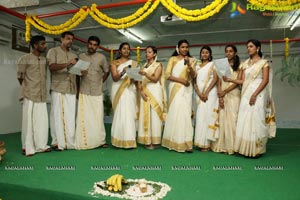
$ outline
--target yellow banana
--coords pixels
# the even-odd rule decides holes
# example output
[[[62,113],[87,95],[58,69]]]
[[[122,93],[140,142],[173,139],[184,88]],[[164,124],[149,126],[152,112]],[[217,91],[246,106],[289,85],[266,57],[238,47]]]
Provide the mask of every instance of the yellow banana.
[[[118,188],[116,183],[113,187],[114,192],[118,192]]]
[[[113,187],[111,186],[109,186],[108,189],[110,191],[112,191]]]
[[[112,176],[108,178],[106,182],[107,185],[111,185],[112,177]]]
[[[119,174],[116,174],[112,176],[111,184],[114,188],[115,187],[117,178]]]
[[[118,191],[122,191],[122,182],[123,176],[122,175],[118,175],[117,178],[116,182]]]

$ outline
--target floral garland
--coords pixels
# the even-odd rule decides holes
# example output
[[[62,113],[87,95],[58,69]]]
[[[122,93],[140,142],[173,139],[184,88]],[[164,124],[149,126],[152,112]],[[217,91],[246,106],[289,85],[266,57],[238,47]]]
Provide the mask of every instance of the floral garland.
[[[289,53],[289,38],[285,38],[284,41],[285,39],[285,58],[288,59]]]
[[[70,19],[64,23],[59,25],[55,26],[50,25],[44,22],[36,16],[32,16],[28,15],[25,20],[26,28],[26,41],[28,42],[30,39],[30,25],[32,25],[37,29],[43,32],[50,34],[60,34],[65,31],[67,31],[75,27],[80,23],[90,14],[92,18],[102,25],[109,28],[120,29],[124,29],[135,25],[143,20],[155,10],[160,2],[169,10],[174,14],[179,17],[188,21],[197,21],[205,19],[219,12],[224,5],[228,3],[228,0],[216,0],[206,7],[202,9],[198,10],[187,10],[180,7],[171,0],[148,0],[143,7],[139,8],[136,12],[129,16],[117,19],[111,18],[99,11],[96,4],[94,4],[89,8],[83,7]]]
[[[141,58],[140,52],[140,48],[139,45],[136,49],[137,53],[136,51],[137,55],[137,59],[136,57],[137,60],[137,64],[140,64]]]
[[[108,17],[101,12],[97,9],[95,4],[93,4],[91,8],[89,13],[93,19],[97,21],[100,24],[104,26],[109,28],[120,29],[124,29],[135,25],[143,20],[149,15],[156,9],[160,2],[160,0],[156,0],[150,7],[150,5],[152,2],[152,0],[148,0],[146,4],[141,8],[133,14],[130,16],[118,19],[113,19]]]
[[[298,0],[271,0],[273,1],[267,0],[248,0],[248,2],[255,6],[260,7],[262,7],[266,9],[266,10],[275,11],[289,11],[296,10],[300,8],[300,1]]]
[[[113,57],[114,53],[112,48],[110,51],[110,62],[112,63],[114,58]]]
[[[83,7],[70,19],[66,22],[57,26],[52,26],[44,22],[37,17],[28,15],[25,20],[26,28],[25,38],[27,42],[30,41],[30,25],[32,25],[37,29],[41,31],[46,33],[51,34],[57,35],[69,30],[77,26],[86,18],[89,13],[88,10],[90,10],[85,8],[87,7]]]
[[[270,60],[272,63],[273,50],[273,46],[272,45],[273,41],[271,39],[270,41]]]
[[[214,15],[220,11],[222,7],[223,7],[230,1],[228,0],[216,0],[204,8],[200,9],[192,10],[188,10],[179,6],[171,0],[161,0],[161,2],[163,5],[165,7],[173,14],[187,21],[198,21],[206,19]]]

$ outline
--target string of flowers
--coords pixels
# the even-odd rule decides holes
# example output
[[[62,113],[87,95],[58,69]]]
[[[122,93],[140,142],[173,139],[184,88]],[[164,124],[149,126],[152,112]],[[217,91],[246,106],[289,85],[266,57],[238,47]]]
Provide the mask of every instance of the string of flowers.
[[[117,19],[111,18],[97,9],[97,5],[96,4],[92,4],[91,9],[92,12],[96,12],[97,15],[103,20],[112,24],[124,24],[129,22],[137,18],[138,18],[145,13],[148,9],[152,2],[152,0],[148,0],[143,7],[139,8],[136,12],[129,16]]]
[[[85,10],[85,8],[81,8],[73,17],[63,24],[56,26],[52,26],[44,22],[37,17],[28,15],[25,20],[26,28],[25,38],[28,43],[30,40],[30,25],[32,25],[37,29],[45,33],[57,35],[74,28],[80,24],[87,16],[89,13],[89,9]]]
[[[284,41],[285,39],[285,58],[288,59],[289,53],[289,38],[285,38]]]
[[[75,27],[80,23],[90,14],[92,18],[102,25],[109,28],[120,29],[124,29],[135,25],[145,19],[149,15],[156,9],[160,2],[175,15],[184,19],[188,21],[197,21],[205,19],[219,12],[222,7],[229,1],[227,0],[217,0],[213,1],[210,5],[205,8],[198,10],[187,10],[180,7],[171,0],[148,0],[143,7],[139,8],[136,12],[129,16],[117,19],[111,18],[99,11],[96,4],[92,4],[91,8],[83,7],[70,19],[64,23],[59,25],[55,26],[50,25],[44,22],[36,16],[27,16],[25,21],[26,27],[26,41],[30,41],[30,25],[33,25],[37,29],[43,32],[50,34],[60,34],[65,31],[67,31]]]
[[[110,60],[111,64],[113,62],[113,58],[114,52],[113,54],[113,49],[111,49],[110,52]]]
[[[141,58],[140,52],[140,48],[138,45],[136,49],[137,53],[136,51],[137,55],[137,64],[140,64]]]
[[[200,21],[208,18],[214,15],[220,11],[229,1],[230,0],[216,0],[207,6],[201,9],[192,10],[188,10],[179,6],[171,0],[161,0],[161,2],[163,5],[165,7],[173,14],[187,21]]]
[[[266,9],[266,10],[275,11],[281,11],[279,12],[285,11],[289,11],[296,10],[300,8],[300,1],[298,0],[261,0],[248,0],[248,2],[257,7],[262,7]]]
[[[273,50],[272,44],[272,40],[270,40],[270,60],[272,63]]]
[[[113,19],[111,18],[107,18],[106,14],[105,17],[96,7],[96,5],[92,5],[92,6],[89,13],[93,19],[102,25],[109,28],[120,29],[124,29],[135,25],[143,20],[149,15],[156,9],[160,2],[160,0],[156,0],[153,4],[152,2],[151,0],[150,0],[145,4],[148,4],[147,6],[146,5],[142,8],[145,8],[147,7],[148,9],[144,10],[141,8],[141,9],[132,15],[127,17],[118,19],[114,19],[115,22],[117,22],[117,24],[112,23]],[[142,13],[141,15],[137,16],[137,12],[138,14]],[[150,4],[152,3],[152,4],[149,8],[149,5]],[[133,19],[132,21],[128,21],[131,19]],[[123,23],[122,21],[123,19]]]

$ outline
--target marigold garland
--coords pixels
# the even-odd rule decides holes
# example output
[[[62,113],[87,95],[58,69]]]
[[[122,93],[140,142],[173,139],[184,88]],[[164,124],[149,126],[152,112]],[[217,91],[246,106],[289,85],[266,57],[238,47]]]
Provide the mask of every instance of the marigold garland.
[[[55,26],[50,25],[44,22],[36,16],[32,16],[28,15],[25,20],[26,28],[26,42],[30,41],[30,29],[32,24],[36,29],[49,34],[61,34],[62,32],[70,30],[75,27],[80,23],[89,15],[100,24],[108,28],[119,29],[124,29],[135,25],[143,20],[155,10],[160,2],[166,8],[173,14],[187,21],[198,21],[206,19],[214,15],[220,11],[230,0],[215,0],[210,4],[202,9],[188,10],[179,6],[172,0],[148,0],[143,7],[139,8],[136,12],[129,16],[117,19],[110,18],[105,14],[98,10],[96,4],[93,4],[89,9],[85,6],[80,9],[73,17],[64,23],[59,25]],[[263,7],[268,10],[279,11],[286,11],[295,10],[300,8],[300,0],[271,0],[273,1],[265,0],[247,0],[252,4],[259,7]]]
[[[187,21],[200,21],[208,18],[214,15],[220,11],[222,7],[223,7],[230,1],[228,0],[216,0],[204,8],[200,9],[192,10],[188,10],[179,6],[171,0],[161,0],[161,2],[163,5],[165,7],[173,14]]]
[[[255,6],[260,7],[262,7],[266,9],[267,10],[274,11],[278,11],[282,12],[285,11],[289,11],[296,10],[300,8],[300,1],[298,0],[261,0],[248,0],[248,2]]]
[[[124,29],[135,25],[143,20],[149,15],[156,9],[160,2],[160,0],[156,0],[147,10],[144,10],[144,13],[137,18],[127,17],[119,19],[117,20],[127,20],[122,23],[119,21],[117,22],[121,24],[115,24],[107,21],[111,21],[112,19],[113,18],[107,19],[106,18],[108,17],[104,17],[102,13],[93,5],[89,13],[94,20],[95,20],[102,25],[109,28],[120,29]],[[150,0],[145,4],[149,3],[150,5],[151,1],[152,0]],[[135,13],[131,16],[135,16],[137,14]],[[135,19],[131,21],[127,21],[130,19]],[[142,10],[141,8],[140,12]]]
[[[110,61],[112,64],[114,57],[113,59],[114,52],[113,54],[113,49],[111,49],[110,52]]]
[[[288,59],[289,53],[289,38],[284,38],[285,42],[285,58]]]
[[[137,60],[137,64],[140,64],[141,57],[140,52],[140,48],[138,45],[136,49],[137,53],[136,51],[137,55],[137,59],[136,57]]]

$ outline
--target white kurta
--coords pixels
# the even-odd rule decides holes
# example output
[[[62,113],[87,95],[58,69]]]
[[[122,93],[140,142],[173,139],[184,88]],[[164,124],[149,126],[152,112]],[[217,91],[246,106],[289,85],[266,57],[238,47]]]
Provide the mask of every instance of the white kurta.
[[[162,146],[179,152],[184,152],[187,150],[192,149],[193,141],[193,129],[191,116],[192,114],[192,96],[193,90],[191,82],[188,87],[176,82],[169,82],[169,102],[173,87],[179,87],[179,89],[170,103],[166,119],[162,143]],[[184,65],[184,59],[176,63],[172,70],[172,76],[179,77],[186,68]]]
[[[197,107],[196,120],[195,137],[194,142],[195,146],[202,148],[211,148],[211,142],[216,140],[218,128],[218,122],[217,124],[218,116],[218,103],[217,88],[218,87],[214,86],[209,93],[208,98],[206,102],[201,101],[197,94]],[[205,66],[201,67],[199,65],[196,67],[197,71],[197,86],[202,94],[209,86],[213,79],[214,66],[212,62],[208,62]]]
[[[106,143],[106,133],[104,123],[103,95],[97,96],[86,95],[80,93],[79,96],[77,116],[76,130],[75,139],[75,149],[90,149],[98,147]]]
[[[234,146],[234,151],[246,156],[253,157],[259,154],[265,153],[266,149],[266,145],[268,137],[268,130],[266,124],[266,108],[268,97],[267,86],[257,95],[255,104],[251,106],[249,102],[252,95],[262,81],[262,71],[263,67],[268,67],[266,60],[262,59],[250,67],[247,60],[242,66],[245,74],[245,82],[244,80],[242,91],[236,130],[236,138]],[[252,79],[259,70],[258,75],[252,81]]]
[[[137,100],[136,92],[136,88],[134,84],[130,84],[130,85],[126,87],[121,95],[116,107],[114,113],[111,131],[111,139],[112,145],[117,147],[124,148],[136,148],[136,115],[137,109],[136,98]],[[121,85],[123,80],[127,76],[125,75],[118,81],[112,83],[112,87],[111,96],[113,102]],[[132,63],[132,59],[118,66],[118,71],[122,71],[126,67]]]
[[[26,155],[34,154],[37,152],[42,152],[49,148],[47,144],[48,140],[48,133],[49,129],[48,122],[48,118],[47,107],[46,102],[38,103],[24,98],[23,104],[22,131],[21,137],[22,143],[22,147],[25,151]]]
[[[51,131],[52,141],[52,145],[53,145],[57,144],[59,149],[63,150],[64,149],[74,149],[75,147],[75,119],[76,99],[76,95],[70,94],[64,94],[52,91],[51,94],[52,100],[52,104],[50,120]]]

